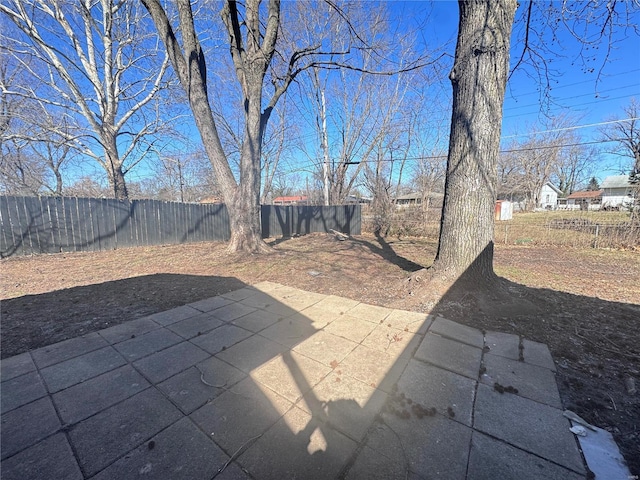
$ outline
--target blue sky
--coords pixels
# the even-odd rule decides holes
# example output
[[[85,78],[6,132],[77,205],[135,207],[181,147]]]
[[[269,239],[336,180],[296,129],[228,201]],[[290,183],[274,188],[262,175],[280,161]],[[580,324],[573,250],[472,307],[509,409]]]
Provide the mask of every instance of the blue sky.
[[[611,118],[621,118],[623,108],[633,96],[640,100],[640,37],[629,31],[616,31],[613,47],[605,61],[605,47],[587,53],[595,52],[593,59],[586,68],[582,65],[580,54],[581,45],[565,31],[560,31],[553,43],[550,34],[534,19],[534,25],[554,54],[547,57],[553,73],[548,90],[535,78],[535,70],[523,68],[515,72],[509,82],[504,107],[503,138],[546,129],[550,116],[561,115],[571,115],[578,126],[598,124]],[[386,2],[394,21],[393,26],[399,33],[418,27],[417,32],[418,39],[427,49],[447,52],[447,69],[452,65],[458,24],[458,6],[456,0],[430,1],[390,1]],[[601,181],[606,175],[618,173],[619,158],[603,154],[603,160],[596,171]],[[442,98],[443,110],[440,115],[447,120],[450,116],[450,85],[446,78],[436,88]],[[599,140],[600,135],[597,125],[574,130],[584,142]],[[517,40],[522,32],[522,23],[517,21],[512,42],[512,65],[522,52],[522,46]],[[150,172],[143,167],[132,171],[129,177],[132,182],[150,177]],[[636,25],[640,24],[640,9],[632,20]],[[193,145],[200,141],[193,126]],[[201,36],[215,37],[215,33],[202,31]],[[215,64],[210,61],[209,74],[214,74]],[[87,163],[87,170],[103,175],[99,169],[89,168]],[[293,157],[288,168],[293,168],[293,163],[302,161]],[[521,15],[527,3],[523,2],[517,15]],[[283,8],[288,8],[293,2],[283,2]],[[193,124],[190,119],[185,121],[183,125]],[[218,44],[225,54],[229,51]],[[553,6],[560,6],[561,2],[553,2]],[[593,65],[594,71],[588,71]]]
[[[503,112],[503,141],[520,138],[527,132],[545,130],[551,116],[568,115],[573,117],[576,125],[585,127],[574,130],[584,142],[599,140],[601,135],[596,124],[612,119],[624,118],[622,110],[634,96],[640,102],[640,37],[632,31],[619,29],[614,34],[611,50],[607,52],[608,42],[602,42],[600,48],[582,52],[590,57],[585,68],[580,52],[583,47],[566,29],[560,29],[553,45],[548,31],[543,31],[545,39],[557,55],[548,57],[550,67],[553,71],[549,91],[534,77],[535,73],[529,68],[518,69],[508,83]],[[456,1],[435,1],[432,6],[432,17],[429,23],[429,33],[442,41],[456,37],[459,8]],[[596,175],[602,180],[605,176],[619,173],[620,158],[604,152]],[[511,65],[515,64],[522,51],[522,43],[518,42],[518,35],[523,26],[517,20],[512,38]],[[640,24],[640,10],[636,9],[632,20],[636,25]],[[523,14],[527,4],[523,1],[515,18]],[[453,54],[455,48],[454,41],[447,46]],[[540,29],[540,25],[534,23],[535,29]],[[410,2],[416,4],[424,2]]]
[[[505,98],[503,124],[503,149],[514,140],[525,140],[524,134],[548,130],[552,117],[569,117],[578,142],[597,142],[601,139],[600,124],[608,120],[624,118],[622,110],[634,96],[640,101],[640,37],[629,29],[615,29],[610,49],[609,42],[603,41],[596,49],[593,45],[588,48],[573,37],[566,28],[561,27],[554,33],[541,23],[543,19],[539,13],[533,16],[532,27],[539,35],[538,39],[531,35],[535,50],[545,56],[547,71],[537,70],[526,64],[517,69],[510,78]],[[419,41],[426,50],[447,52],[445,63],[447,73],[453,62],[458,24],[458,5],[456,1],[388,1],[387,6],[395,28],[400,32],[416,28]],[[593,172],[600,181],[606,176],[619,173],[626,160],[606,152],[612,145],[603,145]],[[511,65],[515,64],[522,54],[523,17],[527,3],[523,2],[517,13],[512,38]],[[451,86],[446,78],[433,89],[446,110],[440,113],[447,121],[450,117],[450,104]],[[600,24],[596,21],[586,27],[586,32],[592,39]],[[640,25],[640,9],[631,20]],[[548,86],[538,77],[549,74]],[[561,2],[552,2],[555,9],[561,6]],[[536,7],[548,3],[537,2]],[[296,170],[290,163],[288,169]]]

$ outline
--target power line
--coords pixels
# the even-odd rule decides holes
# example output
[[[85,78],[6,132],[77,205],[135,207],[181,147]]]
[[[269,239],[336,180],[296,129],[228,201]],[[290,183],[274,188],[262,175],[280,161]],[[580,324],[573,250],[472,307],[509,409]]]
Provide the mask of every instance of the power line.
[[[599,101],[604,101],[616,99],[621,98],[619,97],[613,98],[603,97],[603,94],[610,92],[618,92],[621,90],[629,88],[637,88],[639,83],[634,83],[634,84],[622,86],[622,87],[613,88],[596,92],[596,98],[599,99],[589,103],[595,103]],[[576,96],[562,98],[555,101],[552,103],[557,103],[580,98],[585,97],[593,96],[595,93],[585,93],[587,94],[574,95]],[[524,105],[513,105],[505,108],[505,112],[506,111],[514,110],[520,108],[526,108],[534,106],[539,106],[541,102],[537,102]]]
[[[506,139],[527,136],[531,136],[541,134],[575,130],[579,129],[618,123],[630,121],[640,120],[640,117],[633,117],[631,118],[623,119],[607,121],[584,125],[573,126],[569,127],[563,127],[559,128],[540,131],[521,134],[516,134],[502,137],[502,139]]]
[[[498,153],[509,153],[530,151],[557,148],[563,148],[567,147],[591,145],[597,144],[618,142],[624,139],[619,138],[617,139],[602,140],[594,141],[569,143],[557,145],[547,145],[532,147],[509,149],[501,149]],[[434,155],[430,156],[408,157],[398,159],[362,160],[347,163],[350,165],[383,162],[383,163],[409,161],[431,160],[446,159],[448,155]],[[309,172],[308,168],[319,167],[322,162],[318,161],[314,163],[305,163],[295,169],[283,172],[285,174],[304,172]]]
[[[560,86],[550,88],[550,91],[559,90],[579,85],[590,83],[594,83],[593,79],[585,80],[568,84],[564,84]],[[634,69],[630,71],[624,72],[619,73],[611,76],[620,77],[624,75],[640,72],[640,68],[638,69]],[[536,94],[539,95],[541,91],[537,90],[536,91],[532,91],[520,94],[516,95],[521,97],[528,96]],[[510,95],[515,98],[515,95]]]

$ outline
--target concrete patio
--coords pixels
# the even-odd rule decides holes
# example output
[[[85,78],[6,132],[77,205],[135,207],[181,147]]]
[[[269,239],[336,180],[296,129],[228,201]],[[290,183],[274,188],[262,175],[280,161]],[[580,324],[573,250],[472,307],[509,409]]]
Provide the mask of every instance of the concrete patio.
[[[1,472],[3,480],[46,479],[280,479],[585,479],[584,461],[562,410],[555,378],[555,366],[547,347],[513,335],[476,330],[445,319],[363,304],[349,299],[306,292],[286,286],[265,282],[12,357],[1,362]]]

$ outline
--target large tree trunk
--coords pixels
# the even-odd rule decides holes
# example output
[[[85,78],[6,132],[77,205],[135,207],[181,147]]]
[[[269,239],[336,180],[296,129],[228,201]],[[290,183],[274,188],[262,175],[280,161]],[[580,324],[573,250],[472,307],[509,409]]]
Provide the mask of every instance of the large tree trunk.
[[[460,16],[458,37],[454,65],[450,75],[453,88],[453,106],[444,200],[438,250],[433,267],[434,272],[453,279],[465,274],[485,280],[494,279],[493,264],[494,211],[496,196],[497,166],[501,129],[503,101],[509,66],[510,37],[517,4],[517,0],[460,0],[459,4]]]
[[[225,2],[221,15],[229,36],[229,44],[238,79],[244,94],[245,129],[240,158],[240,182],[236,181],[221,143],[208,99],[206,61],[196,34],[190,0],[177,0],[177,7],[180,18],[181,39],[183,44],[181,48],[164,9],[158,0],[141,0],[149,12],[167,49],[170,60],[186,94],[207,155],[212,165],[229,212],[231,232],[231,240],[228,248],[229,252],[265,253],[273,250],[261,239],[260,206],[261,145],[265,126],[275,103],[284,90],[279,93],[269,108],[262,112],[262,91],[264,75],[274,53],[279,24],[280,0],[270,0],[268,8],[268,19],[264,34],[260,31],[260,1],[254,0],[246,3],[244,20],[238,13],[237,2],[232,0]],[[248,33],[244,40],[242,36],[245,26]]]
[[[105,157],[105,164],[109,184],[114,194],[114,198],[118,200],[128,200],[129,198],[125,177],[122,168],[122,163],[119,157],[115,134],[111,135],[102,134],[105,141],[104,149]]]
[[[256,68],[254,72],[245,73],[245,77],[247,86],[244,100],[245,110],[245,130],[241,149],[240,168],[242,181],[236,190],[230,210],[231,238],[228,248],[229,253],[241,251],[256,253],[268,253],[272,249],[263,241],[261,233],[261,218],[260,195],[262,138],[263,134],[262,91],[263,75],[261,69]]]

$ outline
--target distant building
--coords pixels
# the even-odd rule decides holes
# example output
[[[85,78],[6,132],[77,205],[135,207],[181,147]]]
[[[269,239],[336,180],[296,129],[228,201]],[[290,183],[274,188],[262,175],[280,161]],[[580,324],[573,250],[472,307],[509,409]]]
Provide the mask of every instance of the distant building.
[[[535,210],[554,210],[557,208],[559,199],[563,192],[550,182],[546,182],[537,193],[529,191],[514,191],[506,193],[498,193],[498,200],[508,200],[513,203],[513,211],[524,211],[532,208]]]
[[[407,194],[396,197],[396,201],[395,201],[397,208],[404,208],[423,204],[423,198],[426,204],[427,202],[427,206],[434,206],[441,205],[444,195],[438,192],[431,192],[425,197],[421,193],[415,192]]]
[[[638,195],[637,188],[631,184],[628,175],[617,175],[604,178],[601,186],[603,191],[602,198],[602,209],[615,209],[626,208],[632,205],[638,200],[637,195]]]
[[[273,205],[306,205],[308,202],[308,197],[303,195],[297,196],[282,196],[274,198],[272,202]]]
[[[219,196],[211,196],[201,199],[199,203],[204,204],[223,204],[224,202],[223,198]]]
[[[539,193],[538,200],[537,208],[548,210],[554,210],[557,208],[559,196],[563,193],[562,191],[549,182],[546,182],[542,187]]]
[[[601,210],[603,190],[598,190],[596,191],[579,191],[571,193],[566,199],[566,205],[559,207],[563,209],[576,210]]]

